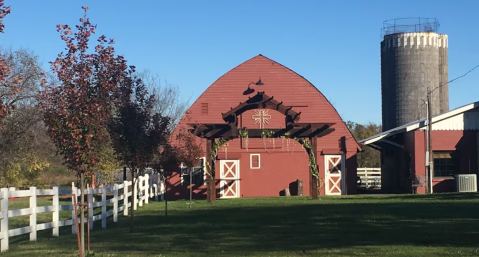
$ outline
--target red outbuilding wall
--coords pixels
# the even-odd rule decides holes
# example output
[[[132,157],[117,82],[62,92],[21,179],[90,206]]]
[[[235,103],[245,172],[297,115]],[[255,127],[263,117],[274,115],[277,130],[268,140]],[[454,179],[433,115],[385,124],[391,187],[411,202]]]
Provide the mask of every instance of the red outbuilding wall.
[[[322,93],[308,81],[290,69],[262,55],[258,55],[234,68],[222,76],[206,89],[192,105],[175,130],[172,137],[173,142],[180,128],[189,123],[224,123],[221,115],[260,91],[290,107],[295,111],[300,113],[300,123],[333,123],[334,132],[318,139],[318,146],[317,161],[321,176],[324,181],[325,171],[325,154],[345,154],[344,174],[347,187],[341,189],[348,194],[356,194],[356,156],[359,146],[335,109]],[[293,140],[279,139],[274,139],[274,147],[271,139],[249,139],[247,149],[244,140],[234,139],[219,150],[216,173],[216,180],[220,180],[218,167],[219,160],[239,160],[240,174],[240,197],[257,197],[276,196],[280,195],[280,191],[291,186],[298,179],[303,180],[303,189],[304,195],[309,195],[309,174],[308,157],[301,145]],[[181,178],[179,173],[175,173],[168,186],[167,197],[175,199],[188,198],[188,186],[180,185]],[[268,119],[263,124],[265,129],[281,128],[285,126],[284,114],[268,109],[265,113]],[[239,127],[260,128],[253,117],[259,110],[250,110],[243,113],[239,118]],[[194,198],[202,198],[206,197],[206,185],[194,186]],[[251,169],[250,154],[260,154],[260,169]],[[256,82],[260,77],[264,85],[251,84],[250,88],[256,91],[249,96],[244,94],[250,82]],[[205,142],[198,138],[198,142],[202,142],[206,153]],[[324,185],[321,190],[321,194],[326,194]],[[217,182],[217,191],[219,192],[219,182]]]
[[[432,147],[433,151],[454,151],[458,153],[459,163],[458,168],[460,174],[476,174],[478,169],[477,162],[477,130],[445,130],[443,131],[432,131]],[[417,130],[406,133],[407,137],[413,137],[414,139],[413,159],[412,160],[415,175],[426,175],[425,159],[426,145],[425,136],[426,130]],[[454,192],[456,188],[453,177],[433,177],[433,191],[438,193],[441,192]],[[418,188],[418,193],[425,193],[425,187]]]

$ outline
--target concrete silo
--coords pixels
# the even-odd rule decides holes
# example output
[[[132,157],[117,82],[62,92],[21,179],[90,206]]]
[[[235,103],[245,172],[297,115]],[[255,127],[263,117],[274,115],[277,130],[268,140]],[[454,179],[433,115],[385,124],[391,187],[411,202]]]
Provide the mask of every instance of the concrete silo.
[[[448,89],[448,56],[447,52],[448,44],[448,38],[446,34],[437,34],[439,24],[436,19],[422,18],[409,18],[385,21],[382,31],[381,54],[381,81],[382,103],[382,127],[385,131],[408,123],[426,117],[426,107],[424,103],[427,95],[427,87],[432,90],[431,100],[432,116],[449,110]]]

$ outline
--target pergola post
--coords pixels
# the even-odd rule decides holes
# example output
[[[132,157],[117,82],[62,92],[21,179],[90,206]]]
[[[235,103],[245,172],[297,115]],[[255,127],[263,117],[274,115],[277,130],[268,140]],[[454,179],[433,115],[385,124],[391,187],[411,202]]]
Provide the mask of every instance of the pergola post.
[[[215,199],[213,199],[213,195],[215,195],[215,189],[214,191],[215,185],[214,174],[213,169],[214,171],[214,161],[212,158],[211,154],[213,147],[214,141],[215,140],[211,138],[207,138],[206,141],[206,164],[207,170],[209,174],[207,177],[207,202],[211,202]]]
[[[314,200],[318,199],[318,178],[315,176],[310,172],[310,194],[312,199]],[[314,165],[316,165],[316,169],[318,172],[318,176],[319,174],[319,168],[317,164],[318,157],[317,156],[317,137],[313,137],[311,138],[310,139],[311,147],[311,151],[315,158],[314,159]]]

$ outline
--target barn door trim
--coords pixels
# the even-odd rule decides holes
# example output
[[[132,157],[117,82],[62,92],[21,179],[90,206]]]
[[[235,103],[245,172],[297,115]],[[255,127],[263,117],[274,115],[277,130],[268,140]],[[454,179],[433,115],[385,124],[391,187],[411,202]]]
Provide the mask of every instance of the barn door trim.
[[[338,155],[324,155],[325,173],[325,195],[342,195],[346,194],[346,187],[345,180],[346,182],[345,169],[345,158],[344,154]],[[330,174],[332,170],[339,171],[339,173]],[[332,164],[332,168],[330,168],[329,164]],[[329,186],[331,182],[331,187]],[[340,167],[337,166],[340,165]]]
[[[219,160],[220,168],[220,198],[236,198],[240,197],[240,169],[239,160]]]

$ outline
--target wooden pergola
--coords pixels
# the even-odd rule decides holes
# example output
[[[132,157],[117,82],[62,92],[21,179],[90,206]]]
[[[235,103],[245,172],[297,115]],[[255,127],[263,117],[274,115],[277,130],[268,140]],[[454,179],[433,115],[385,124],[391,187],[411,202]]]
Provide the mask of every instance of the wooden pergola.
[[[222,113],[222,117],[225,123],[193,124],[189,124],[192,128],[191,130],[196,136],[207,139],[207,144],[206,165],[211,167],[209,171],[212,176],[207,176],[207,201],[210,202],[216,200],[216,190],[214,162],[211,155],[216,139],[223,138],[228,139],[239,138],[240,134],[238,126],[238,116],[249,110],[256,109],[268,109],[275,110],[285,115],[285,128],[267,129],[273,132],[273,138],[285,137],[292,138],[298,138],[310,141],[311,149],[304,149],[312,152],[316,157],[317,151],[317,138],[326,136],[335,130],[330,127],[336,123],[299,123],[300,116],[301,112],[297,112],[272,97],[268,96],[263,92],[258,92],[255,96],[251,97],[246,101],[241,103],[226,113]],[[318,198],[317,178],[310,172],[309,180],[310,186],[310,194],[313,200]],[[248,129],[248,138],[262,138],[263,129]],[[315,157],[314,163],[317,171],[317,162]]]

